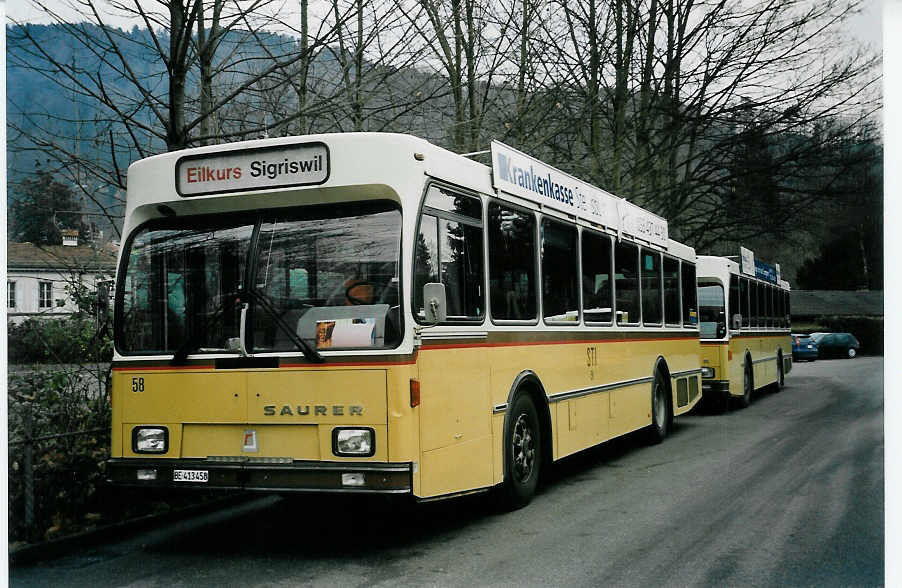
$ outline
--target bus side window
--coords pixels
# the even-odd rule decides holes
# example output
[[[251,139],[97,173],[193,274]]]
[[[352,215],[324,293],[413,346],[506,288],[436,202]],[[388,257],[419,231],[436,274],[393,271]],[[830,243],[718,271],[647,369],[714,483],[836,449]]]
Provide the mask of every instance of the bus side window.
[[[413,311],[421,319],[425,318],[423,296],[423,286],[428,283],[442,282],[446,292],[448,321],[467,321],[482,320],[485,313],[484,294],[482,210],[481,201],[477,198],[453,192],[445,188],[433,185],[427,192],[415,248],[414,271]]]
[[[676,259],[665,256],[663,260],[664,302],[664,316],[666,324],[680,326],[680,299],[679,276],[679,263]]]
[[[638,324],[640,320],[638,254],[638,246],[623,242],[619,242],[615,248],[615,293],[617,320],[618,324]]]
[[[611,279],[611,238],[583,230],[581,248],[582,260],[583,311],[586,322],[611,324],[612,320],[613,294],[612,293],[613,283]]]
[[[491,203],[488,210],[489,269],[492,318],[502,320],[535,320],[537,316],[536,279],[536,223],[534,214],[500,206],[496,203]]]
[[[750,312],[749,299],[750,295],[749,290],[749,280],[745,278],[740,278],[739,282],[740,286],[740,312],[742,316],[742,327],[750,327]]]
[[[577,278],[578,273],[576,265],[577,259],[574,254],[577,246],[577,231],[575,227],[543,218],[541,225],[542,284],[543,294],[542,303],[544,320],[551,322],[563,322],[575,326],[579,321]]]
[[[786,291],[784,294],[784,309],[786,320],[785,326],[790,329],[791,325],[791,301],[790,292]]]
[[[775,299],[776,326],[781,327],[785,327],[785,315],[783,307],[784,299],[783,300],[782,290],[778,289],[775,289]]]
[[[767,286],[767,297],[768,319],[768,327],[772,328],[776,326],[775,317],[776,316],[775,309],[774,298],[775,290],[773,286]]]
[[[736,314],[740,314],[740,305],[739,301],[740,297],[740,285],[739,278],[734,275],[730,275],[729,294],[729,300],[727,316],[727,328],[732,329],[736,327],[733,324],[733,318]]]
[[[641,253],[641,268],[642,286],[641,291],[643,323],[649,325],[661,325],[662,321],[662,291],[661,258],[659,253],[642,248]]]
[[[760,298],[759,295],[759,285],[755,282],[750,282],[750,293],[751,327],[759,327],[760,308],[759,303]]]
[[[694,328],[698,325],[697,300],[696,267],[688,262],[682,262],[681,268],[682,308],[683,323],[684,327]]]

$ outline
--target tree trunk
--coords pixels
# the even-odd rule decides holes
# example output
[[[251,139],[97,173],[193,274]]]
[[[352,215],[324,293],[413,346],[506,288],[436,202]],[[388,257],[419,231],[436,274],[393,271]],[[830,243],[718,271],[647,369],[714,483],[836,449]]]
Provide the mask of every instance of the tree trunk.
[[[301,54],[299,72],[299,79],[295,85],[297,96],[298,107],[297,114],[297,134],[301,135],[308,133],[306,116],[307,98],[307,87],[309,72],[310,56],[308,55],[309,47],[308,35],[309,31],[308,26],[308,0],[301,0],[301,29],[300,50]]]
[[[187,19],[187,14],[185,6],[182,0],[172,0],[169,5],[171,26],[170,39],[169,84],[169,109],[166,132],[167,151],[173,151],[183,149],[188,146],[188,139],[185,122],[185,103],[187,71],[185,56],[187,52],[187,46],[190,42],[190,27],[186,31]]]

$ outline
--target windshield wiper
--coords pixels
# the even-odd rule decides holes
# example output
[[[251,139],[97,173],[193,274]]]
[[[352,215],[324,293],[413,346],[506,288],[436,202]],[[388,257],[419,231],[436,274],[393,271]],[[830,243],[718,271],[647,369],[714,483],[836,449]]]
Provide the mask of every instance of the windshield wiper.
[[[304,355],[309,360],[315,363],[324,363],[325,359],[318,351],[298,336],[294,330],[284,320],[280,315],[278,311],[266,297],[254,288],[250,288],[245,292],[262,308],[270,315],[280,329],[287,335],[289,339]]]

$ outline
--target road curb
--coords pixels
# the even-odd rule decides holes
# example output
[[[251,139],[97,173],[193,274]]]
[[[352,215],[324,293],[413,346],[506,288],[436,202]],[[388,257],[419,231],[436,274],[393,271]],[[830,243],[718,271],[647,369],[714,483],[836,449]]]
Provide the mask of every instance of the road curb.
[[[114,523],[68,536],[39,543],[29,544],[9,550],[9,566],[28,564],[65,555],[79,548],[96,545],[112,537],[135,533],[153,526],[179,519],[201,515],[211,511],[236,505],[260,497],[244,493],[215,499],[203,503],[169,511],[161,514],[153,514]]]

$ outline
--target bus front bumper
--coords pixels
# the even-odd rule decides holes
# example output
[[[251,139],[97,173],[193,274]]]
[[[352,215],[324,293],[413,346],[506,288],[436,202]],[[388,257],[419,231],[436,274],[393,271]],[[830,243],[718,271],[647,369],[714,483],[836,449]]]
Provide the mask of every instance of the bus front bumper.
[[[154,488],[178,488],[240,490],[286,492],[360,493],[379,494],[410,494],[412,490],[412,463],[346,462],[324,462],[275,459],[225,458],[190,459],[114,458],[107,461],[107,481],[113,485]]]

